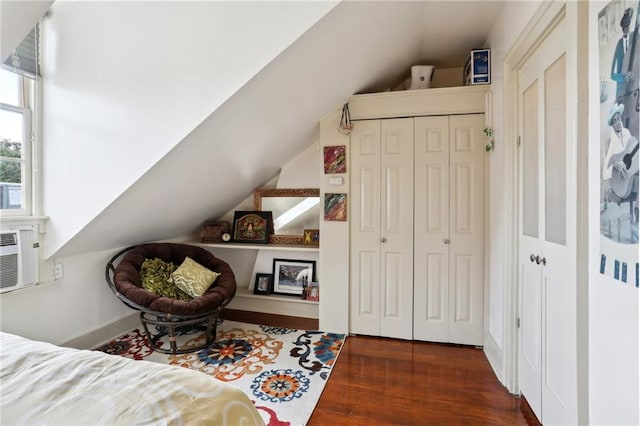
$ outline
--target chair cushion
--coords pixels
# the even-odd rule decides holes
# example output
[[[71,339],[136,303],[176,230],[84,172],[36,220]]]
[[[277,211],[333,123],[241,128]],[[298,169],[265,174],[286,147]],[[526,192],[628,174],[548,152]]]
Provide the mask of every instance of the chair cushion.
[[[113,281],[118,291],[131,302],[144,307],[151,311],[181,315],[194,315],[203,314],[214,311],[227,299],[234,295],[236,290],[236,283],[235,276],[229,265],[204,248],[184,244],[170,243],[151,243],[137,246],[127,252],[115,269]],[[158,295],[143,288],[141,284],[140,271],[143,263],[147,259],[159,258],[166,262],[171,262],[177,265],[182,264],[187,256],[203,266],[220,274],[214,283],[200,297],[196,297],[188,301],[183,301]]]
[[[176,270],[176,266],[170,262],[165,262],[157,257],[153,259],[146,259],[143,263],[140,270],[141,282],[142,287],[158,295],[181,300],[188,301],[194,297],[186,293],[175,285],[171,280],[171,274]]]
[[[170,274],[170,279],[176,287],[192,297],[197,297],[202,296],[209,287],[217,278],[220,274],[216,272],[212,271],[196,262],[187,256],[184,261],[174,272]]]

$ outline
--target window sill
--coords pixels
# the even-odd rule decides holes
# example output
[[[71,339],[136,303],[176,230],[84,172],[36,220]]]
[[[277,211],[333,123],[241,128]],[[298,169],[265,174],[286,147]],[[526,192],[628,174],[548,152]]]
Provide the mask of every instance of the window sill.
[[[23,226],[27,226],[38,225],[40,233],[46,233],[46,224],[49,218],[48,216],[0,216],[0,220],[3,229],[13,229],[17,227]]]

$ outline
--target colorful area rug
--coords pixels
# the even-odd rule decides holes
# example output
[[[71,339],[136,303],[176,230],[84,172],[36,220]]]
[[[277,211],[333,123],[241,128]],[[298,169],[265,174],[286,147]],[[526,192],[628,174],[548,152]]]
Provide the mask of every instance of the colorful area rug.
[[[317,403],[345,339],[344,334],[339,334],[283,328],[234,322],[226,320],[219,324],[216,341],[206,349],[188,354],[167,355],[152,351],[142,330],[135,329],[96,349],[107,353],[131,358],[181,366],[206,373],[221,381],[229,383],[245,392],[253,402],[267,425],[292,426],[303,425],[307,423]],[[179,344],[197,344],[205,338],[204,333],[197,331],[180,336]]]

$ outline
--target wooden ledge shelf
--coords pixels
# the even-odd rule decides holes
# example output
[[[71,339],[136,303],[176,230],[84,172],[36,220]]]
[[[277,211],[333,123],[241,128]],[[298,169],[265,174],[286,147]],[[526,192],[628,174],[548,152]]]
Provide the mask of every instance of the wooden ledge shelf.
[[[272,314],[284,314],[292,316],[299,317],[318,319],[319,315],[319,302],[306,300],[297,297],[276,295],[257,295],[252,292],[246,287],[239,287],[234,298],[228,306],[229,309]]]
[[[232,249],[257,250],[291,251],[300,251],[315,252],[319,251],[319,247],[315,246],[288,245],[286,244],[244,244],[227,242],[229,243],[211,243],[193,242],[191,244],[203,247],[223,248]]]
[[[264,300],[277,301],[287,303],[298,303],[314,305],[318,305],[319,301],[306,300],[299,297],[293,296],[287,296],[276,294],[265,295],[261,295],[255,294],[246,287],[240,287],[242,288],[237,288],[236,297],[256,298],[257,299]]]

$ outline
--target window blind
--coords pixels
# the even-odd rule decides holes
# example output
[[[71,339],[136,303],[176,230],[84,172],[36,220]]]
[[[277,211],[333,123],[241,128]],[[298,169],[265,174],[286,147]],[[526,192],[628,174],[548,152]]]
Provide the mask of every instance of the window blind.
[[[40,76],[39,61],[39,27],[37,24],[29,33],[16,49],[10,54],[3,64],[3,68],[13,72],[33,78]]]

